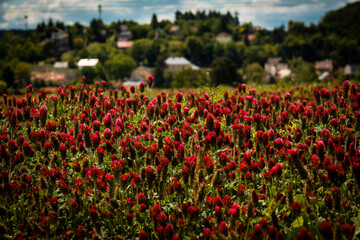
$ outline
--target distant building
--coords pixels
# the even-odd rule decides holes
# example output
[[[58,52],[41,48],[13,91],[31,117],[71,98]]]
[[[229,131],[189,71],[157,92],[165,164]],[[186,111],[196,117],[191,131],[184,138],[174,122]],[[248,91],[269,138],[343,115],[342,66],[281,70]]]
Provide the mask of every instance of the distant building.
[[[77,64],[77,67],[78,65],[79,69],[82,69],[84,67],[94,67],[98,64],[99,60],[100,59],[80,59]]]
[[[280,57],[275,57],[277,58],[268,58],[265,64],[264,68],[266,72],[267,73],[274,77],[275,77],[280,70],[284,69],[288,69],[289,64],[286,62]]]
[[[292,71],[289,69],[282,69],[278,71],[277,75],[279,78],[283,78],[289,76],[291,77]]]
[[[329,59],[321,61],[316,61],[315,64],[315,69],[318,71],[322,72],[329,71],[331,72],[333,69],[333,64],[332,60],[327,60]]]
[[[68,68],[68,62],[64,61],[58,61],[54,63],[54,68],[59,69],[60,69]]]
[[[65,79],[66,74],[64,73],[44,72],[46,73],[44,73],[37,72],[32,74],[31,79],[32,81],[37,80],[42,80],[45,82],[59,83],[63,83]]]
[[[232,36],[229,34],[225,32],[223,32],[219,33],[216,37],[216,40],[221,43],[225,44],[229,43],[232,39]]]
[[[336,78],[328,71],[326,71],[322,73],[318,78],[319,81],[331,81],[331,82]]]
[[[151,68],[150,67],[140,66],[139,66],[132,72],[130,77],[126,79],[123,85],[127,86],[131,86],[131,85],[135,86],[139,86],[141,82],[146,82],[148,78],[148,76],[153,74],[153,72]]]
[[[128,41],[130,39],[131,33],[127,24],[121,24],[120,27],[120,33],[118,35],[118,41]]]
[[[51,33],[51,38],[57,46],[60,52],[64,52],[68,50],[68,38],[66,32],[61,29],[55,29],[57,30]]]
[[[162,37],[166,37],[167,35],[164,29],[160,28],[157,28],[155,31],[154,38],[157,39],[161,38]]]
[[[182,30],[180,26],[178,25],[173,25],[172,27],[171,25],[170,32],[174,35],[180,35],[182,34]]]
[[[117,48],[125,50],[133,46],[134,42],[135,41],[117,41]]]
[[[199,67],[191,63],[190,61],[183,57],[170,57],[165,60],[166,66],[167,64],[167,69],[172,70],[170,71],[178,72],[184,69],[189,68],[193,69],[194,70],[199,70]]]
[[[347,75],[355,75],[360,69],[360,64],[347,64],[344,69],[344,74]]]

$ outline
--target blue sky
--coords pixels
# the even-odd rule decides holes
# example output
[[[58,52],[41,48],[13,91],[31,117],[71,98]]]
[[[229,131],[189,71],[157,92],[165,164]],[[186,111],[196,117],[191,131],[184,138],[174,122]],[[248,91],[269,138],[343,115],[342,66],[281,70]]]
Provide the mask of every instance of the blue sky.
[[[229,11],[232,13],[238,12],[240,22],[251,22],[255,25],[271,29],[282,24],[286,26],[289,20],[305,22],[307,24],[312,23],[317,23],[327,11],[334,10],[344,6],[349,2],[353,2],[355,0],[172,0],[174,1],[166,0],[0,0],[0,29],[25,29],[24,16],[27,15],[28,19],[29,28],[35,28],[37,23],[43,21],[47,22],[50,17],[55,21],[59,20],[69,24],[79,22],[85,25],[89,25],[90,19],[98,17],[98,5],[102,4],[102,18],[105,23],[120,20],[133,20],[143,23],[149,23],[153,13],[157,14],[159,20],[165,19],[174,20],[175,11],[195,10],[214,10],[224,12]]]

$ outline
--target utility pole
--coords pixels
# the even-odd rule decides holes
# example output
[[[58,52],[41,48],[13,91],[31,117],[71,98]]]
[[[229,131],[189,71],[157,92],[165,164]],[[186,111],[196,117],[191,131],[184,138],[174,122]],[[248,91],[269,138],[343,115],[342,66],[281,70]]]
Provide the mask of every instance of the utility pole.
[[[100,21],[101,19],[101,10],[102,12],[101,7],[102,7],[100,3],[98,6],[99,18]]]
[[[25,24],[25,28],[26,32],[25,31],[25,36],[27,36],[28,28],[28,22],[27,21],[28,17],[26,14],[24,17]]]

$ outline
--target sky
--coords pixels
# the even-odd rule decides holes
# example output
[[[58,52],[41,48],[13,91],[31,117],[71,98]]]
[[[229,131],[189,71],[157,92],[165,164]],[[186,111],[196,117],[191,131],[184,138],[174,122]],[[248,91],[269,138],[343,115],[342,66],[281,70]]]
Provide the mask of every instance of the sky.
[[[153,13],[156,13],[158,20],[169,19],[173,22],[176,10],[184,11],[209,10],[215,10],[225,13],[228,11],[233,14],[237,11],[240,23],[251,22],[256,26],[271,29],[281,26],[282,24],[286,27],[290,20],[306,22],[306,24],[317,23],[326,12],[340,8],[355,0],[0,0],[0,29],[25,29],[25,21],[24,16],[27,15],[28,29],[34,29],[39,22],[43,21],[47,22],[51,17],[54,21],[61,21],[67,24],[72,24],[78,22],[88,26],[91,19],[99,17],[98,6],[101,5],[102,12],[101,15],[102,20],[107,24],[113,21],[124,20],[132,20],[142,23],[150,23],[151,18]]]

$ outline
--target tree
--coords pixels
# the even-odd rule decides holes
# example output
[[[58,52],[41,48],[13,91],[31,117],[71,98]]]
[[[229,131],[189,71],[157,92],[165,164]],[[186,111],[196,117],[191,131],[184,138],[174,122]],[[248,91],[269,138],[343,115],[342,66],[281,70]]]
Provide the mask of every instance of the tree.
[[[130,27],[131,34],[131,38],[134,40],[143,38],[147,38],[149,33],[150,33],[151,29],[150,25],[146,24],[142,25],[134,24],[134,25]]]
[[[145,62],[146,59],[147,61],[147,55],[148,53],[151,49],[153,43],[152,40],[146,39],[138,39],[140,40],[135,40],[133,45],[130,49],[130,54],[133,59],[137,62]]]
[[[136,67],[136,62],[130,57],[126,55],[122,54],[119,54],[114,57],[106,62],[105,64],[105,68],[111,78],[116,80],[126,78],[124,77],[129,77],[131,73]]]
[[[154,13],[152,16],[151,24],[150,24],[153,30],[154,28],[154,30],[157,29],[158,25],[158,22],[156,14]]]
[[[246,78],[249,82],[258,83],[258,84],[262,82],[264,78],[265,74],[263,67],[258,63],[254,63],[247,65],[245,69]]]
[[[108,79],[107,73],[104,67],[101,63],[98,63],[95,68],[95,70],[97,77],[101,79],[102,80],[103,80],[107,81]]]
[[[204,81],[200,71],[198,70],[194,70],[190,68],[187,68],[183,70],[174,74],[173,79],[171,83],[171,87],[174,88],[192,88],[201,87]]]
[[[300,58],[298,58],[294,60],[290,67],[293,71],[295,75],[295,81],[298,83],[304,83],[313,81],[317,79],[315,68],[314,64],[305,62],[305,61]]]
[[[96,72],[94,68],[92,67],[83,67],[81,70],[81,74],[86,77],[86,82],[87,84],[91,84],[93,83],[95,78],[96,78]]]
[[[4,68],[2,74],[2,80],[4,80],[8,86],[9,86],[13,85],[15,78],[14,72],[10,65],[8,63]]]
[[[18,82],[18,87],[24,87],[30,83],[31,73],[30,65],[28,63],[20,62],[16,65],[16,67],[14,71],[15,78]]]
[[[185,45],[185,55],[189,60],[197,65],[201,65],[202,61],[203,48],[203,44],[200,38],[195,36],[190,36],[186,38]]]
[[[159,87],[157,88],[164,87],[164,79],[165,81],[164,74],[164,70],[166,67],[165,60],[165,56],[163,55],[158,55],[155,65],[154,77],[155,77],[154,87]]]
[[[233,85],[238,82],[238,77],[236,67],[233,61],[230,59],[226,57],[219,57],[214,60],[211,66],[212,70],[211,75],[215,85],[224,84]]]
[[[88,47],[87,52],[88,50],[88,57],[93,58],[97,58],[103,63],[108,60],[112,52],[116,51],[116,49],[110,45],[108,44],[103,43],[99,43],[97,44],[92,44],[92,45]]]

